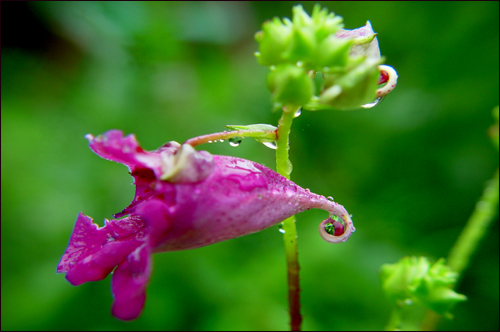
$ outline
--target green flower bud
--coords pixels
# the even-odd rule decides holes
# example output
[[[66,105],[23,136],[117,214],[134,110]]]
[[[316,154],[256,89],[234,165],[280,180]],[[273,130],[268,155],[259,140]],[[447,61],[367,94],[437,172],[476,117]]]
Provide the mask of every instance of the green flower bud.
[[[289,64],[284,64],[276,67],[268,74],[267,81],[267,85],[273,96],[274,102],[283,105],[298,107],[305,104],[310,100],[314,93],[314,84],[312,79],[305,70],[304,68]]]
[[[395,264],[386,264],[382,266],[380,273],[380,277],[383,288],[389,300],[396,306],[401,306],[411,303],[419,303],[423,306],[447,317],[451,317],[450,311],[455,304],[467,300],[464,295],[456,293],[452,288],[456,282],[457,274],[451,271],[449,267],[445,265],[444,259],[439,259],[432,267],[427,258],[423,257],[405,257]]]
[[[380,53],[377,40],[370,23],[368,21],[365,26],[354,30],[339,30],[335,36],[331,36],[322,43],[324,50],[321,54],[325,54],[327,57],[317,61],[327,67],[323,69],[325,79],[323,89],[318,99],[308,104],[305,108],[312,110],[333,108],[339,110],[350,110],[359,108],[363,105],[373,103],[377,98],[382,96],[382,91],[378,90],[378,82],[380,75],[379,65],[383,62]],[[383,91],[385,95],[391,90],[387,89],[387,92]]]
[[[268,76],[268,86],[273,93],[276,107],[285,106],[287,100],[293,101],[295,106],[302,106],[308,110],[330,109],[347,110],[372,107],[384,96],[393,90],[397,82],[397,73],[389,66],[379,66],[382,62],[377,39],[369,21],[363,27],[352,30],[343,30],[342,18],[316,4],[311,17],[298,5],[293,8],[293,21],[275,18],[265,23],[262,30],[256,34],[260,52],[257,55],[261,64],[268,66],[288,65],[302,69],[296,69],[285,75],[278,71]],[[313,85],[304,74],[311,71],[312,77],[317,72],[322,72],[325,80],[319,96],[312,96],[306,100]],[[296,90],[286,91],[282,83],[285,82]],[[298,94],[298,86],[304,86],[308,90]],[[298,100],[307,102],[307,104],[298,104]]]
[[[259,43],[259,52],[255,54],[258,58],[260,64],[266,66],[276,65],[285,61],[283,58],[283,53],[289,48],[292,31],[291,23],[287,20],[285,25],[279,18],[275,17],[272,21],[268,21],[263,24],[262,31],[256,32],[255,38]]]
[[[320,9],[322,7],[318,4],[313,8],[312,20],[315,27],[315,32],[317,41],[319,42],[331,35],[333,35],[343,28],[342,17],[336,16],[333,12],[329,13],[327,8]]]
[[[349,69],[346,73],[340,74],[324,74],[325,80],[323,92],[319,95],[319,103],[323,104],[338,110],[350,110],[359,108],[362,105],[373,102],[376,98],[377,82],[380,74],[378,69],[379,61],[375,61],[371,59],[366,59],[360,58],[356,61],[353,61],[353,67]]]
[[[308,67],[311,62],[317,47],[316,42],[313,31],[310,29],[302,29],[294,25],[292,35],[290,39],[290,44],[286,53],[285,51],[284,57],[292,63],[296,63],[300,62],[304,64]]]

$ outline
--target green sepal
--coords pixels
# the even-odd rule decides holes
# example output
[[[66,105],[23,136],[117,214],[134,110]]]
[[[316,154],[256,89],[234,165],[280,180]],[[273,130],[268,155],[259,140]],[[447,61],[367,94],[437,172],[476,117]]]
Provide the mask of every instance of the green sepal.
[[[267,85],[272,94],[275,103],[297,107],[306,104],[314,94],[315,87],[312,79],[304,68],[291,64],[285,64],[274,67],[276,68],[267,75]]]
[[[321,41],[326,38],[330,35],[334,34],[338,31],[344,27],[343,22],[343,18],[334,14],[333,12],[329,12],[327,8],[323,8],[318,4],[316,4],[313,9],[312,18],[315,29],[316,40]]]
[[[295,27],[301,28],[308,27],[312,27],[313,25],[313,20],[304,10],[302,6],[303,5],[297,5],[292,8],[293,15],[292,22]]]
[[[272,131],[276,131],[278,128],[274,126],[267,124],[254,124],[250,125],[226,125],[225,127],[231,130],[257,130]]]
[[[290,45],[287,51],[282,56],[293,63],[301,62],[306,64],[311,62],[314,53],[316,48],[316,43],[312,29],[302,29],[294,26],[291,38],[290,39]]]
[[[358,58],[351,61],[355,65],[344,74],[332,73],[325,73],[325,87],[319,98],[319,103],[326,105],[333,109],[342,110],[349,110],[358,109],[363,105],[373,102],[376,98],[377,83],[379,76],[378,65],[383,61],[379,60]],[[332,89],[336,92],[340,90],[340,93],[332,93]]]
[[[317,64],[316,72],[317,71],[327,72],[331,69],[335,69],[342,70],[347,66],[349,58],[349,54],[351,47],[353,43],[353,40],[348,40],[336,38],[333,34],[327,38],[318,46],[314,62]]]
[[[238,130],[247,131],[247,133],[242,135],[242,137],[252,137],[258,142],[262,143],[267,142],[272,142],[276,141],[276,132],[278,128],[274,126],[267,124],[255,124],[251,125],[226,125],[225,127],[231,130],[238,131]]]
[[[354,45],[365,45],[369,46],[370,44],[377,35],[377,33],[374,33],[367,36],[359,37],[352,39]]]

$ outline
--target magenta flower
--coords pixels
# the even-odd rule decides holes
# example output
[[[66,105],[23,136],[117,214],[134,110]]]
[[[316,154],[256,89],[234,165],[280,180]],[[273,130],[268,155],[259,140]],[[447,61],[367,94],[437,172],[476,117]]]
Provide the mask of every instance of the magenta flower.
[[[94,224],[92,218],[79,213],[67,248],[57,268],[58,273],[66,272],[66,279],[73,285],[104,279],[115,268],[112,278],[112,291],[114,298],[112,314],[121,320],[133,320],[140,314],[145,301],[145,291],[152,269],[152,254],[158,252],[191,249],[253,233],[272,226],[297,213],[313,208],[325,209],[331,216],[319,225],[320,235],[327,241],[333,243],[346,241],[355,229],[347,212],[341,205],[300,187],[273,171],[259,164],[235,157],[212,155],[205,151],[196,151],[191,145],[170,142],[154,151],[146,151],[141,148],[133,135],[123,137],[122,131],[112,130],[95,138],[91,135],[87,135],[92,150],[103,158],[126,164],[135,180],[136,194],[131,204],[121,212],[113,216],[119,219],[105,220],[104,228]]]

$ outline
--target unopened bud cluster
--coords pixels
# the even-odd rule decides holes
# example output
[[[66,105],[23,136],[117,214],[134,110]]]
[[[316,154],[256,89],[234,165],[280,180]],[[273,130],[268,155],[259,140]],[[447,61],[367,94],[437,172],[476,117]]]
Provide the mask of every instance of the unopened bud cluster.
[[[451,317],[450,310],[455,304],[466,300],[465,296],[456,292],[452,289],[456,282],[457,277],[457,273],[453,272],[445,263],[443,258],[432,265],[426,257],[405,257],[395,264],[383,264],[380,274],[382,286],[389,300],[398,306],[408,305],[417,303],[440,314]]]
[[[353,30],[343,30],[342,18],[316,4],[311,17],[299,5],[294,7],[292,20],[275,18],[264,23],[261,30],[255,36],[259,44],[259,50],[256,54],[261,65],[270,67],[271,71],[266,81],[276,106],[304,107],[309,110],[324,109],[335,109],[346,110],[359,108],[361,105],[373,102],[377,97],[378,80],[380,76],[378,67],[382,62],[377,40],[369,22],[363,27]],[[321,72],[324,78],[323,85],[317,96],[313,79],[316,72]]]

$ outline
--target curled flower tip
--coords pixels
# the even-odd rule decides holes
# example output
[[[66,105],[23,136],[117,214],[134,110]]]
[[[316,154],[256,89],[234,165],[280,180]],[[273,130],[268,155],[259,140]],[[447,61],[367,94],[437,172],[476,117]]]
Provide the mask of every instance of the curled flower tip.
[[[351,235],[355,230],[350,216],[346,213],[341,216],[333,215],[319,224],[319,232],[321,237],[326,241],[330,243],[339,243],[347,241]]]
[[[330,217],[319,224],[319,230],[320,236],[326,241],[330,243],[339,243],[347,241],[351,235],[355,230],[351,217],[343,206],[333,201],[332,197],[325,198],[324,196],[316,195],[311,193],[309,198],[310,200],[310,207],[322,209],[329,212]]]
[[[387,83],[381,88],[377,89],[377,97],[383,97],[390,93],[395,87],[397,84],[398,75],[394,68],[386,65],[381,65],[377,67],[379,68],[380,75],[378,83],[379,85],[385,83]]]

